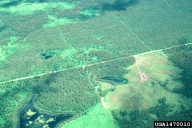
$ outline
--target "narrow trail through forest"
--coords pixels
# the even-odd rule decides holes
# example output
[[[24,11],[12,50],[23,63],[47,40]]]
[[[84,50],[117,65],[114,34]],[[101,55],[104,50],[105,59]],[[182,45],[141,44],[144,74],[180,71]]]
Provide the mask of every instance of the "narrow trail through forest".
[[[84,65],[80,66],[73,67],[65,69],[63,69],[56,71],[48,72],[40,74],[29,76],[24,77],[15,79],[2,82],[0,82],[0,84],[4,84],[10,82],[14,82],[27,79],[36,77],[50,74],[55,73],[61,72],[63,71],[72,69],[77,68],[81,68],[85,69],[84,68],[96,65],[105,63],[110,62],[121,59],[123,59],[127,58],[131,56],[136,57],[142,55],[148,54],[150,53],[159,52],[164,50],[168,50],[173,48],[180,47],[185,45],[189,45],[192,44],[192,43],[188,43],[186,44],[185,44],[174,46],[168,48],[156,50],[152,50],[147,52],[141,53],[134,55],[130,55],[122,57],[120,57],[108,60],[95,63],[91,64]]]

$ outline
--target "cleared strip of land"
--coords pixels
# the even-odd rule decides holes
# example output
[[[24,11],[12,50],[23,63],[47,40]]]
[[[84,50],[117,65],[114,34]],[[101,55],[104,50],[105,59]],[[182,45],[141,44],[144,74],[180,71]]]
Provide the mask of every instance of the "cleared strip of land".
[[[24,77],[11,80],[2,82],[0,82],[0,84],[4,84],[8,82],[13,82],[27,79],[36,77],[50,74],[60,72],[71,69],[78,68],[85,68],[87,67],[96,65],[105,63],[120,59],[127,58],[131,56],[124,56],[126,57],[121,57],[117,58],[104,61],[99,62],[97,63],[91,64],[80,66],[73,67],[69,68],[56,71],[43,73],[41,74],[30,76],[28,76]],[[189,45],[192,44],[192,43],[186,43],[188,44],[184,44],[171,47],[163,49],[156,50],[152,50],[147,52],[141,53],[135,55],[131,55],[135,57],[138,56],[143,55],[151,53],[158,52],[165,50],[168,50],[173,48],[180,47],[185,45]]]

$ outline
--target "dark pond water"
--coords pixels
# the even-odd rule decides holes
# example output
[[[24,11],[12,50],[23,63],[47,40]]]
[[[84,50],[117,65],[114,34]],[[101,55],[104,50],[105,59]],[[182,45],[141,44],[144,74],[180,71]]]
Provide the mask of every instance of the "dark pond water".
[[[45,113],[41,113],[34,107],[33,102],[34,97],[32,98],[31,99],[31,100],[22,107],[19,114],[19,121],[17,126],[19,127],[17,128],[55,128],[57,124],[66,120],[67,120],[73,116],[74,115],[61,115],[63,114],[53,115]]]
[[[54,56],[50,55],[43,53],[44,54],[40,54],[45,58],[43,59],[48,59]]]
[[[108,82],[114,85],[125,84],[129,83],[128,82],[128,80],[124,78],[112,77],[104,77],[99,80],[101,81]]]

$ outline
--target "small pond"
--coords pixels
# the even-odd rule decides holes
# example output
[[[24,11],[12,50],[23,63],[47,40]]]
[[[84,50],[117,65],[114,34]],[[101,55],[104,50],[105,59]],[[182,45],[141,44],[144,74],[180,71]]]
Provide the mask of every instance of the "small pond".
[[[104,77],[98,80],[100,80],[101,81],[111,83],[113,85],[127,84],[128,82],[128,80],[124,78],[114,77]]]

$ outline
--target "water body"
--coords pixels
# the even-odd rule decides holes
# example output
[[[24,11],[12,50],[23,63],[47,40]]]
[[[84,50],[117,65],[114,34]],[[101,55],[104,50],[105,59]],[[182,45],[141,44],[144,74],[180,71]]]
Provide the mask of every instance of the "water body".
[[[21,109],[19,115],[19,121],[17,127],[18,128],[55,128],[57,124],[66,120],[67,120],[74,116],[72,115],[63,115],[61,114],[53,115],[46,113],[39,112],[34,106],[33,103],[34,96],[33,96],[28,103],[25,104]]]
[[[43,53],[44,54],[40,54],[45,58],[43,59],[48,59],[52,57],[52,55],[50,55]]]
[[[124,78],[114,77],[104,77],[99,80],[101,81],[111,83],[113,85],[126,84],[128,83],[128,80]]]

